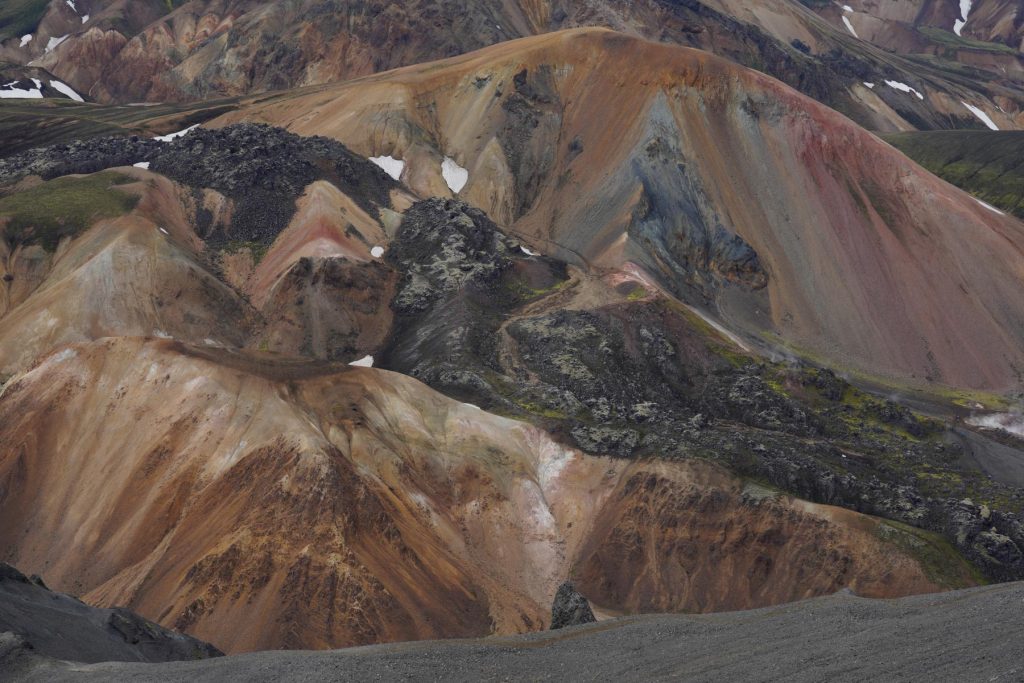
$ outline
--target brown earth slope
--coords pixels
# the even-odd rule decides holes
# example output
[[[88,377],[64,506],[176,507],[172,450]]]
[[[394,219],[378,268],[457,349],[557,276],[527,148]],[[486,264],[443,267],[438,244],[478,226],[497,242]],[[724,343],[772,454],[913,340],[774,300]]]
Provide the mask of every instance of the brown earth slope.
[[[97,605],[121,604],[234,652],[265,648],[317,648],[405,639],[510,633],[541,628],[560,579],[576,573],[600,606],[617,611],[656,609],[702,611],[758,606],[833,592],[847,585],[863,595],[892,596],[938,589],[927,568],[903,549],[933,543],[855,513],[798,501],[744,485],[711,464],[634,462],[592,457],[556,444],[540,430],[442,397],[410,378],[378,370],[325,368],[185,346],[177,341],[122,338],[68,346],[6,385],[0,402],[0,546],[8,559]],[[957,584],[971,581],[962,568]]]
[[[292,93],[250,105],[219,119],[265,121],[302,133],[333,136],[367,157],[388,154],[407,161],[402,180],[421,196],[448,192],[442,176],[442,159],[449,156],[468,171],[468,182],[459,194],[544,252],[578,263],[614,267],[633,262],[676,293],[714,306],[729,327],[819,356],[843,368],[887,376],[890,380],[1004,390],[1016,386],[1024,363],[1024,305],[1020,297],[1024,229],[1017,220],[994,211],[924,171],[895,150],[831,110],[766,77],[702,52],[653,44],[603,30],[580,30],[515,41],[449,60],[390,72],[349,83]]]

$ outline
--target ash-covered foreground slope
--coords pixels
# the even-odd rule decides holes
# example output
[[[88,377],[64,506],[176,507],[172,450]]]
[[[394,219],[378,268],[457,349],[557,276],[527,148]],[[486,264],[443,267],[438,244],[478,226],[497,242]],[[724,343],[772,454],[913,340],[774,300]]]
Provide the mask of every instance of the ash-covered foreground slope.
[[[1018,640],[1023,623],[1024,583],[1016,583],[882,602],[845,593],[761,610],[715,614],[630,617],[524,636],[479,640],[441,641],[363,647],[329,652],[263,652],[205,661],[149,665],[115,663],[79,666],[43,661],[27,662],[11,676],[15,681],[191,681],[428,680],[462,681],[523,680],[823,681],[899,680],[904,681],[966,680],[1016,681],[1024,675]]]

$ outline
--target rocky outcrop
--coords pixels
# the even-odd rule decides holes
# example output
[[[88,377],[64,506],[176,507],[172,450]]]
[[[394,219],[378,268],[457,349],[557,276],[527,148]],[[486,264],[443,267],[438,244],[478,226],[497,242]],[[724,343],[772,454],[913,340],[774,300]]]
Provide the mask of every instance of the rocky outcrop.
[[[596,622],[596,619],[586,598],[577,591],[574,584],[569,580],[560,585],[554,599],[551,610],[551,617],[550,630]]]
[[[497,237],[487,221],[460,203],[433,199],[414,208],[393,249],[396,266],[408,274],[395,301],[399,329],[380,361],[383,366],[413,375],[441,391],[477,405],[538,420],[584,451],[621,457],[691,458],[695,453],[802,497],[876,514],[942,534],[990,577],[1024,576],[1024,563],[1013,558],[1024,543],[1014,514],[990,519],[999,537],[987,536],[978,509],[964,517],[957,487],[924,488],[916,472],[941,466],[943,481],[960,481],[964,476],[991,495],[1020,500],[1020,493],[961,464],[955,447],[941,444],[941,427],[890,401],[869,398],[827,369],[795,370],[769,364],[742,362],[726,341],[696,331],[693,313],[680,304],[655,296],[632,297],[645,289],[627,281],[622,294],[588,282],[570,281],[546,259],[525,256]],[[540,269],[548,279],[542,288],[528,278]]]
[[[483,212],[460,201],[435,198],[418,202],[406,211],[388,256],[404,273],[403,282],[393,305],[397,312],[404,315],[420,314],[429,309],[442,297],[450,296],[464,288],[489,289],[512,263],[510,257],[516,247],[514,242],[506,238]]]
[[[166,629],[124,608],[102,609],[91,607],[71,596],[50,591],[38,577],[27,577],[10,565],[0,563],[0,669],[17,666],[22,659],[48,658],[88,663],[110,661],[162,662],[183,660],[187,661],[222,656],[221,652],[207,643]]]

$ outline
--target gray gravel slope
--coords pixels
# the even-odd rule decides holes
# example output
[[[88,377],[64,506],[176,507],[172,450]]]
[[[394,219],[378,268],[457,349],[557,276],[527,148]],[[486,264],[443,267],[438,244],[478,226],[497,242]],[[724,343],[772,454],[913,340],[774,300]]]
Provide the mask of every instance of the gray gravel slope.
[[[888,601],[868,600],[845,594],[752,611],[703,615],[662,615],[624,618],[552,632],[476,640],[405,643],[320,652],[263,652],[203,661],[149,665],[118,663],[75,665],[42,660],[24,661],[10,676],[18,681],[308,681],[427,680],[464,681],[532,680],[839,681],[1024,681],[1024,582]]]

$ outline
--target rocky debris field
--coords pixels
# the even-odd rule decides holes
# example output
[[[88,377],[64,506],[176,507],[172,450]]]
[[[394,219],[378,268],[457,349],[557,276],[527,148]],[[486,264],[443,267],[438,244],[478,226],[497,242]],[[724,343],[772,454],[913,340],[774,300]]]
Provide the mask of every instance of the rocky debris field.
[[[586,308],[564,305],[580,283],[572,281],[564,264],[544,257],[528,257],[482,213],[459,201],[434,199],[418,202],[406,214],[387,259],[405,275],[394,302],[397,328],[378,365],[416,377],[439,391],[491,411],[539,422],[559,438],[587,452],[626,458],[710,459],[742,475],[803,498],[885,517],[941,534],[992,580],[1024,579],[1024,526],[1019,519],[1024,500],[1018,488],[995,480],[965,462],[962,442],[939,421],[921,416],[889,400],[876,399],[855,388],[829,370],[767,362],[736,351],[682,304],[634,288],[624,300]],[[946,560],[936,555],[927,560],[940,584],[952,578],[941,576]],[[1024,446],[1009,449],[1024,459]]]

